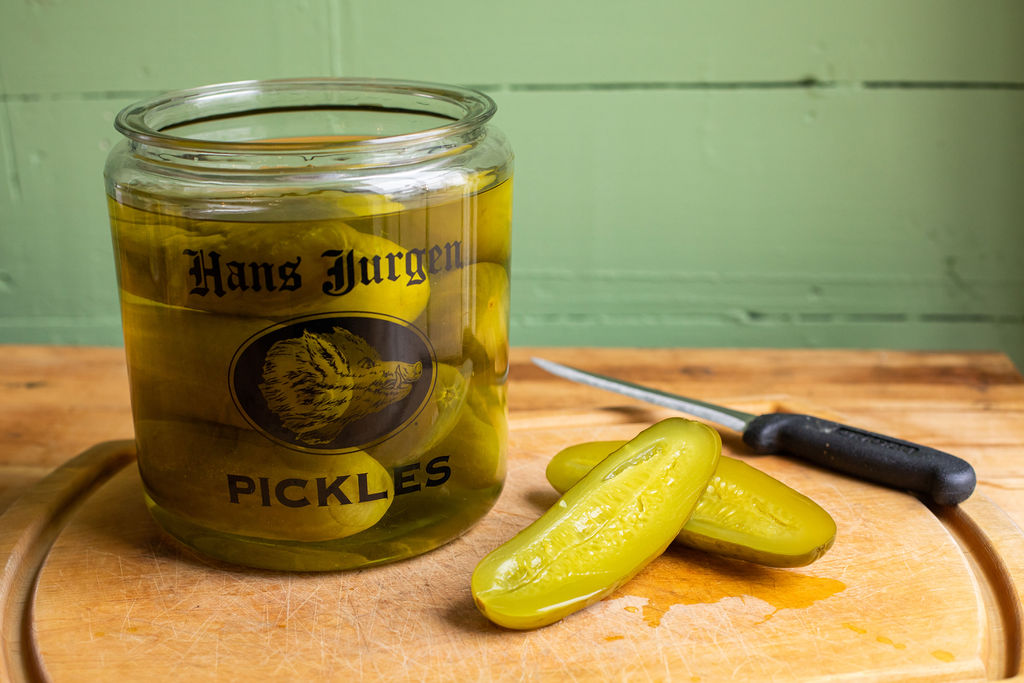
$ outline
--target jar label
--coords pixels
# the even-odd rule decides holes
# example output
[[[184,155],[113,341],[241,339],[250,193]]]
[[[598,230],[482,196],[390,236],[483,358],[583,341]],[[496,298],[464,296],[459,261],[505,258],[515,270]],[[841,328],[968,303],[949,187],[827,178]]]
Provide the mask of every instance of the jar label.
[[[404,428],[420,413],[430,396],[435,379],[434,353],[428,340],[414,325],[393,316],[362,312],[322,314],[297,318],[268,328],[252,336],[237,351],[230,366],[230,392],[236,405],[250,425],[275,441],[296,450],[334,454],[363,449],[386,440]]]

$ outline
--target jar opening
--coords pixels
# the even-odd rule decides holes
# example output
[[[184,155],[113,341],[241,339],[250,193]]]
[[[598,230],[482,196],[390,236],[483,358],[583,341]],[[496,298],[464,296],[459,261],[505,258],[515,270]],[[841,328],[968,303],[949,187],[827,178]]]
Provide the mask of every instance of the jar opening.
[[[406,81],[355,79],[289,79],[228,83],[168,93],[123,109],[116,118],[115,128],[134,141],[179,151],[270,154],[293,152],[371,149],[419,143],[471,131],[487,122],[495,113],[495,104],[487,95],[470,89]]]

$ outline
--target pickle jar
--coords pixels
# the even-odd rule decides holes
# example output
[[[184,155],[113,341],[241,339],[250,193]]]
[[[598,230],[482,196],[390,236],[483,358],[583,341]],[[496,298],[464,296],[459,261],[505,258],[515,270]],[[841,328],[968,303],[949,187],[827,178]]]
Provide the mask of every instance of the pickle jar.
[[[105,172],[140,473],[147,507],[162,529],[198,553],[231,563],[281,570],[331,570],[370,566],[424,553],[460,535],[492,507],[504,483],[507,440],[508,311],[512,154],[505,137],[490,124],[496,105],[484,94],[459,87],[400,81],[346,79],[299,79],[230,83],[174,92],[127,107],[114,122],[124,137],[110,153]]]

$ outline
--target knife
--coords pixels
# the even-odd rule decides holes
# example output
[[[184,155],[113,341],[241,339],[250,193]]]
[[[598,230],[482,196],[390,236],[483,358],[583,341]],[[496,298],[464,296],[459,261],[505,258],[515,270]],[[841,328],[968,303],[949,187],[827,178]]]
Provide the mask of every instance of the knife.
[[[538,358],[532,358],[535,364],[554,375],[678,411],[710,421],[740,433],[744,442],[756,452],[761,454],[782,452],[799,457],[824,467],[868,481],[921,494],[938,505],[955,505],[967,499],[976,487],[976,474],[969,463],[951,454],[921,445],[809,415],[778,412],[756,415],[665,392]]]

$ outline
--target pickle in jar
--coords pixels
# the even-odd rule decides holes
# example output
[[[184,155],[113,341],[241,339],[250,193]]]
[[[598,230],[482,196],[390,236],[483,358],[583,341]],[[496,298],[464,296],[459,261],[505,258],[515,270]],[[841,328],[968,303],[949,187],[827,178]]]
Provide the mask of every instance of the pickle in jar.
[[[132,409],[136,419],[170,418],[187,419],[245,427],[247,423],[234,405],[227,383],[210,380],[225,376],[238,343],[272,324],[271,320],[259,317],[233,316],[164,304],[123,292],[121,296],[122,326],[131,343],[126,346],[126,356],[132,391]]]
[[[506,463],[507,421],[504,387],[488,387],[474,386],[461,412],[457,423],[444,440],[428,451],[425,460],[444,458],[451,470],[451,486],[455,488],[477,490],[499,486],[504,479]]]
[[[511,198],[513,181],[509,178],[485,192],[475,195],[477,203],[476,210],[475,250],[474,261],[479,262],[483,261],[495,263],[507,267],[510,256],[510,233],[507,227],[511,221],[512,202]],[[481,178],[482,183],[492,178]]]
[[[436,378],[432,394],[423,408],[400,432],[378,445],[369,448],[368,452],[387,466],[403,465],[413,461],[432,449],[449,435],[459,422],[469,393],[469,363],[458,367],[445,363],[436,363],[434,367]]]
[[[347,538],[374,526],[387,512],[393,500],[392,474],[362,450],[311,458],[275,444],[252,432],[227,426],[178,420],[140,420],[135,424],[141,476],[148,496],[158,505],[194,521],[200,521],[220,531],[240,536],[315,542]]]
[[[431,292],[422,254],[378,235],[360,231],[344,220],[282,221],[211,220],[162,214],[159,207],[146,210],[109,200],[114,245],[118,256],[122,290],[163,303],[240,316],[292,316],[335,309],[384,312],[405,320],[414,320],[423,310]]]
[[[468,357],[472,360],[475,373],[483,372],[502,378],[508,369],[508,345],[510,290],[508,273],[503,266],[488,261],[469,265],[459,271],[444,274],[432,280],[432,291],[426,314],[426,326],[435,343],[439,358],[456,357]],[[451,310],[466,310],[462,320],[455,324],[450,315]]]

